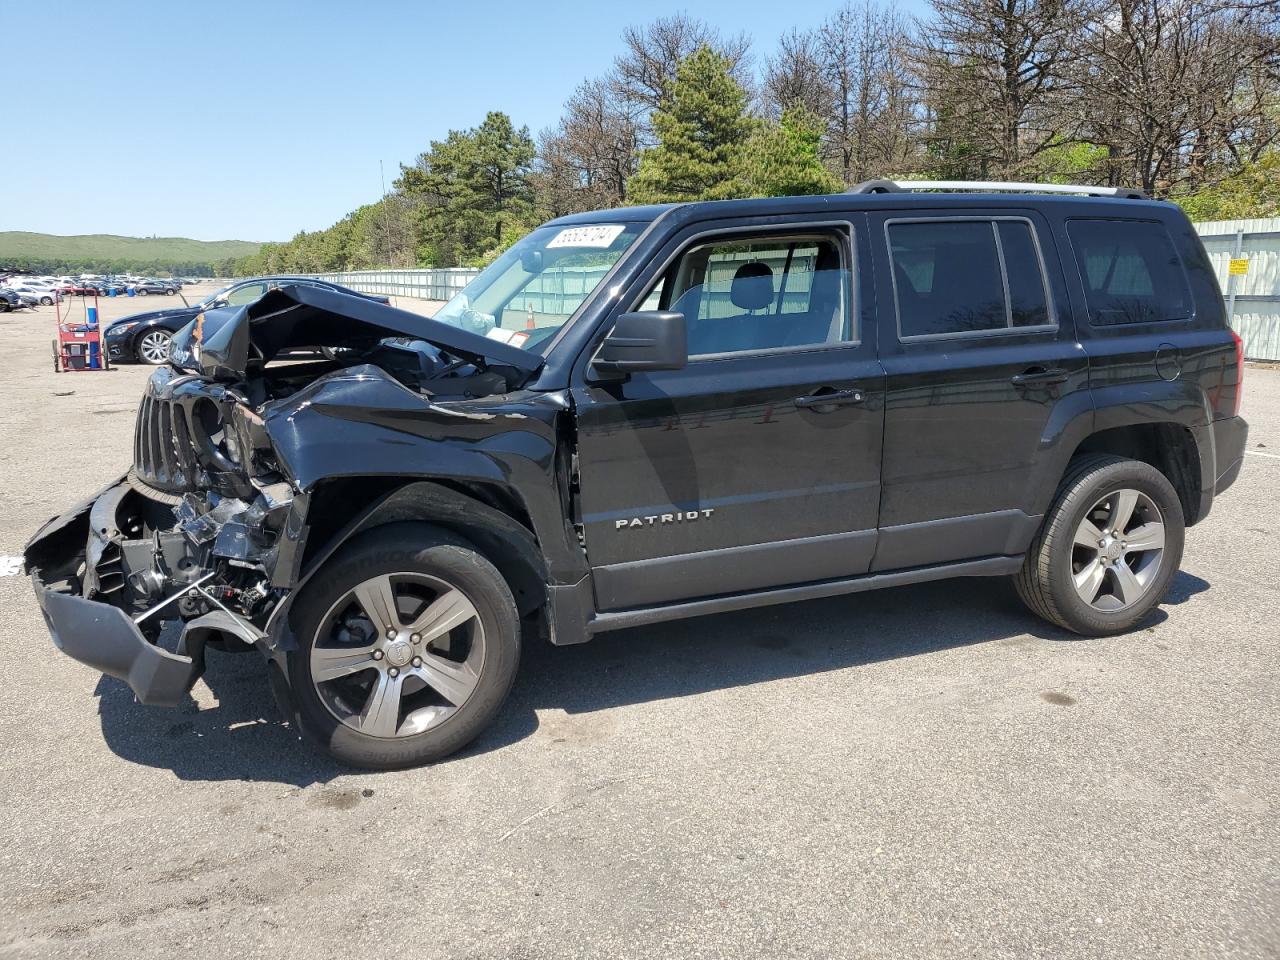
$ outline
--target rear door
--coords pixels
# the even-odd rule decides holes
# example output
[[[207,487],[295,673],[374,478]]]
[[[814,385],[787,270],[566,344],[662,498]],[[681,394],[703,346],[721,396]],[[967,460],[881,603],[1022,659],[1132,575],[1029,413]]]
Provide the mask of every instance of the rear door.
[[[1202,394],[1207,394],[1216,417],[1232,414],[1236,392],[1235,347],[1216,280],[1198,237],[1180,213],[1171,213],[1166,219],[1077,216],[1064,221],[1075,269],[1069,279],[1078,285],[1083,303],[1080,333],[1091,359],[1091,382],[1109,416],[1114,398],[1123,396],[1136,384],[1165,380],[1185,386],[1187,403],[1203,407]],[[1169,410],[1169,419],[1183,419],[1177,410]]]
[[[581,519],[600,610],[615,610],[862,574],[868,570],[875,549],[883,420],[883,375],[875,354],[874,331],[858,314],[853,275],[868,258],[854,255],[849,224],[800,220],[766,228],[730,220],[688,228],[669,242],[633,288],[623,292],[614,315],[629,309],[674,309],[686,314],[691,358],[682,370],[636,374],[624,382],[592,383],[581,360],[572,393],[577,416]]]
[[[919,210],[871,214],[882,363],[887,373],[880,538],[872,569],[876,571],[1022,552],[1039,524],[1045,479],[1038,460],[1055,427],[1090,409],[1087,360],[1074,334],[1061,269],[1048,225],[1031,209],[974,209],[952,214],[951,208],[943,215],[921,215]]]

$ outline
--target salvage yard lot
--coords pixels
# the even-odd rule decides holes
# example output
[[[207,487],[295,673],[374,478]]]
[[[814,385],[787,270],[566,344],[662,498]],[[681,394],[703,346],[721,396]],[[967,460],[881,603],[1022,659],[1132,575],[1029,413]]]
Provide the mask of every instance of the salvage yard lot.
[[[175,711],[136,706],[127,688],[55,653],[24,577],[0,576],[0,794],[0,957],[250,956],[579,957],[1275,957],[1280,950],[1280,372],[1250,367],[1244,388],[1251,449],[1239,481],[1189,535],[1184,563],[1160,612],[1130,636],[1084,641],[1035,621],[1000,579],[937,583],[612,633],[582,647],[529,649],[513,696],[498,724],[462,755],[432,768],[389,774],[350,773],[307,746],[277,717],[258,656],[215,654],[191,704]],[[0,555],[15,556],[39,523],[109,483],[127,466],[136,401],[150,368],[56,375],[51,370],[52,308],[0,316]],[[152,299],[102,302],[106,319],[170,304]]]

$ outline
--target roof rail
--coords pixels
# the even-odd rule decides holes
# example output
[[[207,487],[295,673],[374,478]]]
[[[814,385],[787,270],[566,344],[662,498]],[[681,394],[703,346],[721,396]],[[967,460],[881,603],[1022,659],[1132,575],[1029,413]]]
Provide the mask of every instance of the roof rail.
[[[913,181],[897,181],[881,179],[864,181],[851,188],[848,192],[855,194],[872,194],[920,191],[977,191],[994,193],[1011,192],[1051,193],[1144,200],[1149,198],[1141,191],[1133,188],[1045,183],[929,180]]]

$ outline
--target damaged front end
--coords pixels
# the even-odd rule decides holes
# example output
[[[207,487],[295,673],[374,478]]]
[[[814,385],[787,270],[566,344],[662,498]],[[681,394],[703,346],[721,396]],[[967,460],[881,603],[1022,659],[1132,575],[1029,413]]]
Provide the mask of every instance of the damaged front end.
[[[327,399],[406,410],[424,409],[435,395],[468,397],[508,390],[538,367],[538,357],[370,301],[318,289],[286,286],[245,307],[208,311],[175,338],[172,364],[154,372],[139,408],[131,471],[88,501],[46,524],[28,544],[23,559],[53,639],[66,654],[128,683],[141,702],[165,706],[180,703],[203,671],[205,646],[254,647],[278,663],[292,643],[280,614],[298,580],[308,526],[308,479],[297,474],[308,452],[333,441],[298,430],[302,411]],[[292,351],[328,347],[322,361],[273,362]]]
[[[40,606],[56,645],[68,655],[128,683],[142,703],[176,706],[203,672],[205,645],[271,645],[265,632],[254,623],[273,601],[262,564],[232,565],[231,558],[218,556],[217,536],[209,537],[209,530],[220,522],[214,511],[198,515],[187,501],[174,508],[141,493],[127,476],[70,512],[46,524],[26,547],[25,559]],[[219,514],[237,527],[248,509],[228,508],[236,502],[222,499]],[[164,629],[175,621],[181,621],[180,630]]]

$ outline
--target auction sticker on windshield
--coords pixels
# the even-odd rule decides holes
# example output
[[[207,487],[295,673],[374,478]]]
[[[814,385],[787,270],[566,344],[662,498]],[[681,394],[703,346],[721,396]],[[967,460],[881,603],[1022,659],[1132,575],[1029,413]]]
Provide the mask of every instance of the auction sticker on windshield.
[[[621,223],[611,225],[595,225],[565,228],[558,233],[547,245],[547,249],[572,247],[579,248],[608,248],[625,228]]]

